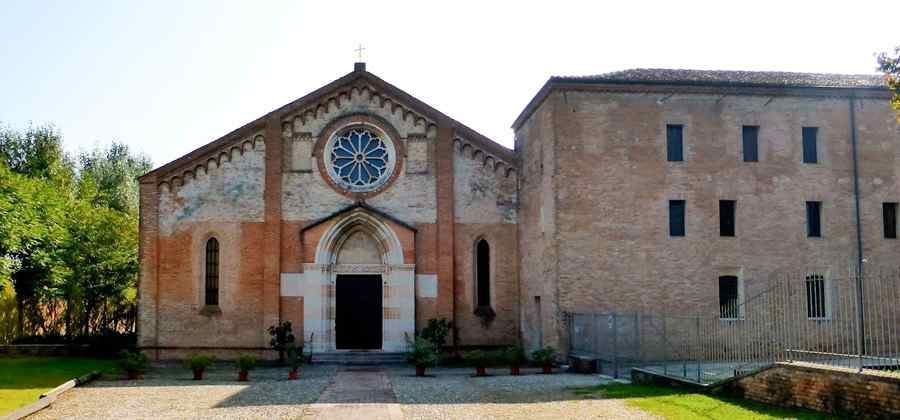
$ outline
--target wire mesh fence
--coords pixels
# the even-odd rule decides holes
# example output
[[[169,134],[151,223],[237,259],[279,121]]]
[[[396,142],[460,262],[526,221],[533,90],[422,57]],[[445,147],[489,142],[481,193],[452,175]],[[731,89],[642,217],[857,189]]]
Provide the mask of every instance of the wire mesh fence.
[[[570,354],[590,357],[599,361],[602,370],[617,377],[636,367],[701,383],[712,383],[749,372],[777,362],[810,363],[862,371],[900,372],[900,270],[869,270],[864,277],[853,275],[832,277],[824,273],[799,273],[787,274],[765,281],[754,295],[745,297],[740,293],[720,298],[718,311],[687,316],[658,313],[566,313]]]

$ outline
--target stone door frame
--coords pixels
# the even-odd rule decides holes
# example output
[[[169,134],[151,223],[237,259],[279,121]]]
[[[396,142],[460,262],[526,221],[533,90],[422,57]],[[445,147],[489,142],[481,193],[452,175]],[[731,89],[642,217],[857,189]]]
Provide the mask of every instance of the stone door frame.
[[[336,352],[335,320],[336,312],[335,286],[338,274],[376,274],[382,277],[383,310],[382,325],[382,352],[401,352],[406,350],[405,335],[413,336],[415,329],[415,264],[403,264],[403,250],[397,235],[384,221],[361,207],[339,217],[320,238],[316,251],[315,263],[304,265],[304,336],[315,334],[309,348],[314,352]],[[357,230],[364,230],[381,245],[382,264],[337,264],[338,252],[346,239]]]

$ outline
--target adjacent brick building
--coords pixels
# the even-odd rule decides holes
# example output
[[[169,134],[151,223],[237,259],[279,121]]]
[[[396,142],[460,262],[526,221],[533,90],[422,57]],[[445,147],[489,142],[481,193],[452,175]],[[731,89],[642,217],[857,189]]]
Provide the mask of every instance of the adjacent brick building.
[[[453,342],[462,345],[502,345],[522,339],[528,348],[563,344],[562,313],[574,310],[623,310],[718,311],[717,278],[726,274],[740,278],[740,294],[750,293],[752,280],[801,264],[825,272],[841,269],[857,258],[852,141],[857,141],[863,247],[866,257],[887,260],[897,255],[897,244],[882,235],[882,203],[900,201],[896,172],[900,137],[888,100],[889,94],[877,77],[794,74],[638,70],[584,78],[551,78],[515,122],[516,150],[507,149],[366,71],[361,62],[351,73],[141,177],[141,273],[139,291],[139,345],[159,358],[181,357],[192,352],[264,352],[268,342],[267,326],[289,319],[297,335],[315,352],[357,349],[404,351],[406,339],[433,317],[454,322]],[[806,238],[806,201],[820,202],[822,238]],[[734,200],[734,237],[720,237],[719,200]],[[681,199],[684,236],[670,236],[670,203]],[[745,127],[756,127],[756,161],[744,162]],[[814,135],[817,163],[802,163],[804,136]]]

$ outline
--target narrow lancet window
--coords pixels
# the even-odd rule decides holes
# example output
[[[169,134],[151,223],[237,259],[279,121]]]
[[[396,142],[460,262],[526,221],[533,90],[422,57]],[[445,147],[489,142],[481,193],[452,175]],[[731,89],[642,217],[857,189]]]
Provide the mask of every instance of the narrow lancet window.
[[[206,250],[205,287],[205,304],[209,306],[217,306],[219,302],[219,244],[216,238],[210,238],[206,244]]]
[[[477,242],[476,247],[476,306],[481,307],[491,307],[490,282],[490,248],[488,242],[483,239]]]

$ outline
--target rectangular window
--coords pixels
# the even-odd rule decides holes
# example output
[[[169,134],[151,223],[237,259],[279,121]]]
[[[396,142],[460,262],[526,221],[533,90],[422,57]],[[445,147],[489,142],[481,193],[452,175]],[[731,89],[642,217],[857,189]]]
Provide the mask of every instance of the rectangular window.
[[[669,200],[669,220],[670,236],[676,237],[685,236],[685,220],[686,204],[684,200]]]
[[[805,284],[806,288],[807,316],[810,319],[822,319],[827,318],[828,312],[826,294],[826,285],[825,276],[818,274],[807,275]]]
[[[743,162],[758,162],[758,138],[759,126],[743,126],[742,130]]]
[[[671,162],[683,161],[683,125],[667,125],[667,160]]]
[[[739,279],[735,276],[721,276],[719,279],[719,292],[720,314],[720,319],[738,319],[740,314],[739,305]]]
[[[883,205],[883,215],[884,237],[890,239],[897,239],[897,217],[898,203],[890,202],[885,202]]]
[[[803,163],[807,163],[814,164],[818,162],[817,155],[817,127],[802,127],[802,134],[803,158]]]
[[[822,237],[821,228],[821,202],[815,201],[806,201],[807,225],[807,231],[808,237]]]
[[[727,237],[735,237],[735,217],[736,201],[732,200],[720,200],[719,203],[720,227],[720,236]]]

